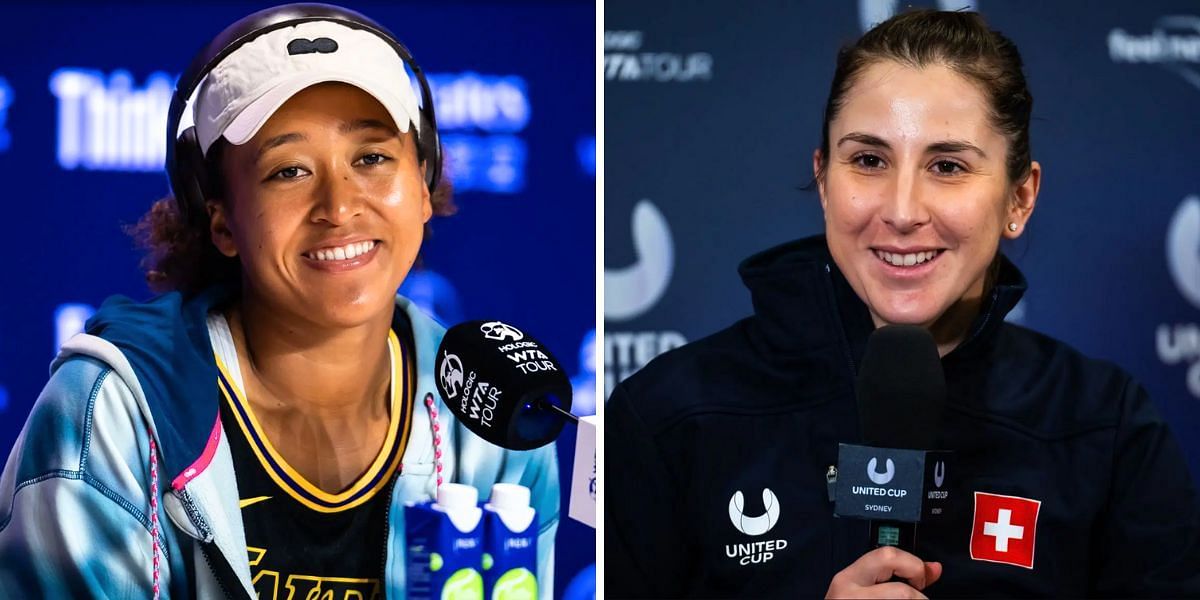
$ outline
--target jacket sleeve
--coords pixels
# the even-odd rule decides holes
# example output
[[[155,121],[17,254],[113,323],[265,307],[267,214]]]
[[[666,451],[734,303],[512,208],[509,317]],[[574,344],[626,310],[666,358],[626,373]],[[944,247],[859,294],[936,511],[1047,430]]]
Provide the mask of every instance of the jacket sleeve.
[[[36,402],[6,464],[0,483],[0,589],[13,597],[36,598],[81,597],[104,598],[145,597],[152,592],[154,569],[147,494],[143,491],[150,474],[133,465],[149,465],[148,437],[137,414],[127,410],[131,392],[104,364],[83,358],[67,361],[57,370]],[[167,559],[160,554],[165,579]]]
[[[680,597],[686,593],[685,583],[689,575],[688,545],[683,537],[678,508],[684,504],[672,482],[668,468],[651,432],[638,414],[637,404],[622,383],[617,386],[605,407],[604,551],[605,595],[610,598]]]
[[[1095,524],[1097,533],[1093,550],[1094,580],[1089,595],[1135,597],[1200,597],[1200,498],[1180,447],[1142,388],[1131,381],[1126,387],[1121,421],[1116,432],[1111,483],[1108,507]]]

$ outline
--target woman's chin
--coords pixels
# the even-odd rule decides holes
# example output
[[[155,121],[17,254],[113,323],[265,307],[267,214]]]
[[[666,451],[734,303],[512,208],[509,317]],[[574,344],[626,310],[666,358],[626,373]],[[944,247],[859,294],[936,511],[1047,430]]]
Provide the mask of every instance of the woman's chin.
[[[308,316],[310,321],[314,321],[324,328],[341,329],[357,327],[380,319],[380,315],[386,313],[390,316],[395,306],[394,295],[373,294],[368,297],[358,296],[351,298],[323,298],[311,304],[312,308]]]
[[[927,327],[937,320],[939,313],[938,309],[927,303],[902,302],[902,303],[883,304],[872,307],[872,313],[879,325],[914,325]]]

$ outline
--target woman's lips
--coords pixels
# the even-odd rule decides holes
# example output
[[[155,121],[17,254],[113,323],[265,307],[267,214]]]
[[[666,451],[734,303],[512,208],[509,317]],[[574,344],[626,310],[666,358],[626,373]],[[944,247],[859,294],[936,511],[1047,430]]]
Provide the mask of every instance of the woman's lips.
[[[883,272],[892,277],[901,278],[911,278],[924,276],[933,270],[940,261],[945,249],[937,249],[914,252],[894,252],[876,249],[872,249],[872,253],[876,258]]]
[[[333,248],[324,248],[320,250],[311,251],[302,255],[303,263],[313,268],[324,272],[339,273],[354,270],[369,264],[375,257],[382,243],[377,240],[354,244]]]

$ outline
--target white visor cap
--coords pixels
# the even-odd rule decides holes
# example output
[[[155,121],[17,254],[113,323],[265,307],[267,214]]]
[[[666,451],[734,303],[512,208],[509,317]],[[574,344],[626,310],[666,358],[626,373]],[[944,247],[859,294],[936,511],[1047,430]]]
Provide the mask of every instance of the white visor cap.
[[[249,141],[277,109],[298,92],[317,83],[340,82],[358,87],[372,96],[387,110],[400,132],[408,132],[411,125],[420,134],[418,101],[403,61],[393,47],[376,34],[329,21],[312,21],[268,32],[239,47],[212,69],[200,86],[193,109],[197,139],[204,153],[222,136],[235,146]]]

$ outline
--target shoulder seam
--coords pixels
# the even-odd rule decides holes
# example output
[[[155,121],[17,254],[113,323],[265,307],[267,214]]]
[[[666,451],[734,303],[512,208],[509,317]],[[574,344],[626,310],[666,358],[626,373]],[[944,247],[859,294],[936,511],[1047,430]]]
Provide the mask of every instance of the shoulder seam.
[[[79,471],[85,471],[87,466],[87,461],[89,453],[93,420],[94,405],[102,387],[108,376],[112,371],[112,367],[108,367],[98,374],[94,383],[87,402],[83,427],[83,437],[79,465]]]

